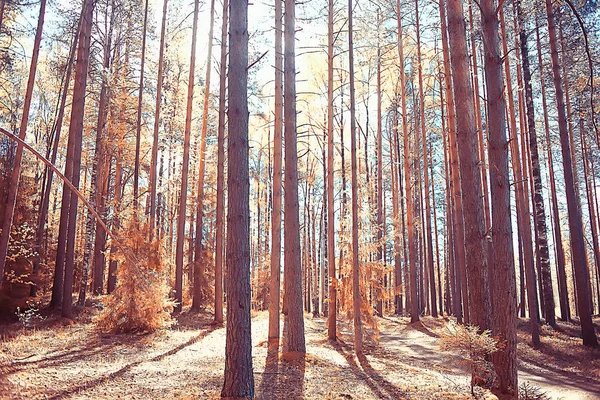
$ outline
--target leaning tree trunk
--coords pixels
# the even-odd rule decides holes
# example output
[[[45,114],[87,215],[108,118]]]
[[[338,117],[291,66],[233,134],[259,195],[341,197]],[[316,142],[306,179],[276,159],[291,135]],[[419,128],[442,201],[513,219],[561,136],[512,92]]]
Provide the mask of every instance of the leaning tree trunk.
[[[20,177],[23,148],[22,144],[17,144],[17,148],[14,157],[14,162],[10,180],[8,184],[8,197],[4,212],[4,218],[2,228],[0,235],[0,288],[4,280],[4,275],[5,265],[8,253],[8,248],[16,201]],[[22,115],[19,130],[19,136],[23,141],[26,136],[30,109],[35,81],[40,47],[46,7],[46,0],[41,0],[37,26],[35,35],[25,96]],[[4,2],[1,9],[4,10]]]

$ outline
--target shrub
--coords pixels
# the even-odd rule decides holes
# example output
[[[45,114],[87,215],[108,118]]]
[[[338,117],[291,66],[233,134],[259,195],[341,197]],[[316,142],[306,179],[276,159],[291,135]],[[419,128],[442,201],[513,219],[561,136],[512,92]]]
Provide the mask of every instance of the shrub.
[[[478,326],[453,324],[448,326],[447,331],[441,333],[440,347],[442,350],[458,352],[470,368],[472,377],[471,380],[471,393],[473,394],[474,386],[478,386],[491,387],[495,379],[495,374],[493,366],[490,362],[486,360],[487,356],[498,350],[498,344],[495,338],[491,337],[491,331],[487,330],[480,333]]]
[[[163,262],[158,241],[147,242],[149,230],[148,226],[133,222],[121,232],[120,239],[122,247],[117,254],[119,262],[116,275],[117,281],[115,291],[104,300],[104,309],[96,320],[96,325],[99,330],[106,333],[145,332],[152,332],[157,329],[171,324],[171,314],[174,304],[169,298],[169,290],[166,268]]]

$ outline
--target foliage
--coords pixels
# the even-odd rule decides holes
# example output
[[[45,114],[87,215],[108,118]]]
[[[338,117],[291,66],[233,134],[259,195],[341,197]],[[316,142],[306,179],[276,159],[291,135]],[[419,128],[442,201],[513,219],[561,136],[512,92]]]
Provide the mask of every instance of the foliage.
[[[538,388],[533,386],[526,382],[525,382],[519,386],[519,394],[518,396],[519,400],[549,400],[552,398]]]
[[[458,353],[470,367],[472,376],[471,383],[471,392],[473,393],[474,386],[482,386],[491,387],[495,379],[492,364],[485,359],[492,353],[498,350],[498,342],[491,334],[490,329],[479,333],[479,327],[470,325],[465,325],[449,324],[446,332],[442,332],[440,342],[440,349],[447,351],[454,351]]]
[[[104,309],[95,321],[98,330],[108,333],[143,332],[152,332],[159,328],[171,325],[171,314],[174,304],[169,298],[169,289],[166,277],[167,270],[163,262],[157,241],[147,242],[149,229],[147,224],[141,225],[134,221],[129,224],[119,235],[122,247],[117,256],[120,262],[117,272],[117,282],[115,291],[104,300]]]

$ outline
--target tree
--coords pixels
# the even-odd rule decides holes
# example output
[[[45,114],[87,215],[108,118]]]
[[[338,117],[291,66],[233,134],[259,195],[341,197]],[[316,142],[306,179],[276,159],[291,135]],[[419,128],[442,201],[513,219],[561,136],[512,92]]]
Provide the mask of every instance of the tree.
[[[159,50],[157,86],[154,122],[153,139],[149,183],[149,200],[150,206],[149,208],[150,234],[153,238],[156,222],[156,205],[157,185],[158,181],[157,177],[159,134],[159,130],[161,122],[160,116],[162,96],[161,96],[164,77],[163,71],[166,29],[167,10],[168,6],[168,0],[164,0],[163,7],[161,30],[161,34]]]
[[[79,183],[83,129],[85,105],[85,99],[89,61],[93,13],[95,2],[91,0],[86,0],[83,4],[84,9],[82,26],[78,43],[77,60],[75,72],[75,81],[73,91],[73,105],[71,111],[69,131],[69,141],[67,153],[67,165],[65,174],[77,190]],[[75,235],[78,197],[70,191],[63,188],[63,192],[67,192],[67,196],[63,196],[63,202],[61,212],[61,226],[63,221],[62,214],[66,212],[67,222],[64,227],[66,234],[66,263],[64,269],[64,281],[62,297],[62,316],[72,318],[72,302]],[[69,155],[71,155],[71,175],[67,174],[69,166]]]
[[[227,258],[227,283],[228,305],[227,320],[225,373],[221,397],[227,399],[250,399],[254,397],[254,380],[252,366],[252,352],[250,306],[250,234],[249,183],[248,100],[247,96],[248,70],[248,2],[244,0],[230,0],[230,45],[228,82],[229,94],[228,189]],[[298,303],[301,311],[301,302]]]
[[[591,317],[591,293],[588,265],[585,249],[585,243],[582,226],[581,204],[575,190],[575,186],[571,150],[567,125],[567,117],[565,111],[565,103],[562,80],[560,73],[553,6],[551,0],[546,0],[546,11],[552,63],[552,67],[558,114],[558,121],[562,154],[565,186],[571,239],[572,260],[575,272],[575,280],[577,295],[577,303],[581,325],[583,344],[592,347],[598,347],[598,343]]]
[[[282,94],[283,74],[282,31],[283,16],[281,0],[275,0],[275,90],[274,131],[273,176],[273,184],[272,203],[273,201],[271,232],[271,257],[270,272],[269,335],[270,339],[279,338],[280,332],[280,322],[279,318],[280,298],[281,252],[281,227],[282,173],[282,126],[283,98]]]
[[[295,0],[285,0],[284,33],[285,50],[284,55],[284,123],[285,156],[284,203],[284,255],[285,271],[284,280],[288,311],[287,351],[303,353],[307,350],[305,346],[304,325],[302,303],[302,277],[300,239],[298,190],[298,164],[296,123],[295,42]]]
[[[455,105],[460,105],[460,112],[456,112],[456,131],[463,209],[468,211],[463,213],[464,221],[465,247],[465,263],[467,274],[470,323],[484,330],[489,326],[488,317],[489,303],[487,275],[488,270],[487,263],[486,235],[482,201],[481,181],[479,177],[474,116],[473,92],[468,74],[469,69],[467,52],[466,33],[462,2],[455,0],[448,0],[447,4],[450,56],[452,68]]]
[[[349,65],[350,119],[351,155],[351,186],[352,198],[351,202],[352,216],[352,287],[353,309],[354,341],[354,348],[357,355],[362,355],[363,351],[361,310],[360,275],[359,245],[358,234],[358,181],[357,172],[358,166],[356,142],[355,82],[354,62],[353,27],[353,0],[348,0],[348,33]]]
[[[18,144],[14,159],[14,165],[12,170],[10,182],[8,186],[9,190],[7,202],[5,206],[3,223],[0,235],[0,288],[4,280],[4,272],[10,238],[11,229],[18,189],[21,170],[21,162],[23,153],[23,149],[22,145]],[[24,140],[26,136],[36,74],[44,21],[46,5],[46,0],[41,0],[40,4],[40,8],[31,59],[29,73],[19,132],[19,137]],[[2,4],[2,13],[4,8],[4,1]],[[0,27],[1,25],[1,16],[0,18]]]
[[[502,77],[502,60],[499,43],[499,23],[496,11],[498,4],[495,0],[482,0],[481,8],[482,39],[486,45],[484,64],[486,82],[487,98],[496,100],[487,102],[488,110],[488,157],[490,164],[492,219],[492,257],[489,261],[490,281],[490,295],[493,317],[492,332],[505,345],[491,355],[498,378],[500,392],[515,395],[518,390],[516,348],[517,343],[516,328],[516,285],[510,201],[510,186],[508,160],[508,146],[506,130],[506,109],[503,91],[504,85]]]
[[[224,202],[225,142],[226,93],[227,51],[228,11],[229,7],[228,0],[224,0],[222,20],[220,65],[219,115],[218,127],[217,160],[217,193],[215,246],[215,299],[214,303],[215,315],[215,322],[219,324],[223,323],[223,264]]]

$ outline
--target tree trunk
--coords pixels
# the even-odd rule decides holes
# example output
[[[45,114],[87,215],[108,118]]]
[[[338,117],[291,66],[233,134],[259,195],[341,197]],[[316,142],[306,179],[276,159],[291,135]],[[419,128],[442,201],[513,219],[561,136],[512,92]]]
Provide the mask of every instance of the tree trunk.
[[[195,81],[195,59],[199,6],[199,0],[196,0],[194,4],[194,12],[192,34],[192,39],[188,82],[186,116],[183,146],[183,155],[180,192],[177,222],[176,261],[175,294],[175,300],[176,302],[175,311],[182,311],[183,291],[182,281],[183,277],[184,246],[185,236],[186,212],[188,182],[189,160],[190,140],[192,113],[193,100]]]
[[[134,218],[138,219],[139,191],[140,157],[140,149],[142,118],[142,106],[144,83],[145,59],[147,30],[148,8],[148,0],[145,1],[143,29],[140,73],[140,79],[138,97],[136,131],[135,160],[133,180],[133,196]]]
[[[149,215],[150,237],[152,238],[155,232],[156,222],[156,207],[157,185],[157,170],[159,139],[159,131],[161,122],[160,115],[162,96],[162,89],[164,77],[163,75],[164,63],[164,56],[168,0],[164,0],[163,7],[159,53],[158,66],[158,73],[156,89],[155,115],[154,122],[153,139],[149,183],[149,205]]]
[[[285,290],[287,297],[288,319],[287,342],[287,351],[305,353],[306,349],[305,344],[303,310],[302,305],[302,276],[299,219],[297,137],[296,122],[296,86],[295,77],[296,73],[295,60],[295,2],[291,0],[285,0],[284,35],[285,44],[284,63],[284,125],[285,145],[284,212],[284,261],[286,270],[285,277]]]
[[[93,11],[95,3],[93,0],[86,0],[83,5],[84,11],[78,46],[72,107],[70,120],[68,149],[72,149],[71,175],[66,175],[77,190],[79,183],[82,142],[84,123],[85,99],[89,61],[92,25],[93,21]],[[68,235],[66,239],[66,262],[64,270],[64,280],[62,298],[62,317],[72,318],[72,301],[75,235],[78,197],[73,193],[65,188],[62,190],[67,193],[67,200],[64,195],[62,200],[66,202],[68,209],[63,208],[61,213],[67,211],[68,226],[64,226]]]
[[[575,279],[579,314],[584,345],[592,347],[599,347],[592,321],[590,308],[591,300],[591,291],[588,266],[585,250],[584,234],[582,228],[582,222],[581,205],[579,199],[576,195],[571,153],[563,93],[562,80],[560,75],[553,8],[551,0],[546,0],[546,9],[551,52],[552,68],[557,102],[559,131],[560,135],[566,195],[569,220],[573,264],[575,271]]]
[[[533,94],[531,82],[531,74],[529,65],[528,40],[524,25],[525,23],[521,7],[521,0],[516,0],[516,6],[519,23],[519,33],[522,67],[525,91],[527,118],[527,127],[529,135],[529,143],[533,181],[534,217],[535,227],[537,234],[537,254],[539,254],[542,279],[544,306],[544,315],[547,323],[556,328],[555,311],[555,306],[549,261],[549,252],[547,240],[546,215],[542,190],[542,183],[537,141],[537,135],[535,127],[535,114],[533,100]]]
[[[559,301],[561,312],[561,319],[566,322],[571,320],[568,294],[564,251],[563,247],[557,196],[556,184],[554,172],[554,165],[552,153],[552,148],[550,140],[550,134],[549,119],[547,107],[544,77],[544,67],[542,58],[541,47],[539,32],[539,26],[536,22],[536,37],[538,62],[540,73],[540,81],[542,102],[542,106],[544,117],[544,124],[548,166],[550,186],[550,195],[551,199],[554,231],[554,246],[556,250],[556,256],[559,296]]]
[[[253,375],[250,306],[251,302],[250,281],[250,248],[249,169],[248,112],[247,90],[248,82],[248,2],[241,0],[230,0],[230,44],[228,80],[229,98],[228,118],[229,124],[228,155],[228,192],[227,243],[227,288],[228,302],[226,341],[226,354],[224,380],[221,397],[227,399],[252,399],[254,395],[254,379]]]
[[[333,30],[334,18],[334,0],[328,0],[328,71],[327,96],[328,100],[327,115],[327,219],[328,226],[327,233],[327,260],[329,281],[328,288],[328,318],[327,323],[329,340],[337,340],[336,322],[337,316],[337,277],[335,265],[335,218],[334,209],[335,205],[334,200],[334,147],[333,128],[334,118],[333,105],[334,53],[334,34]]]
[[[410,170],[410,149],[409,136],[408,117],[406,101],[406,79],[404,65],[404,52],[402,28],[402,18],[400,10],[400,0],[397,0],[396,5],[397,10],[398,44],[400,70],[400,95],[401,101],[404,153],[404,173],[406,196],[406,211],[408,238],[408,261],[410,273],[410,303],[411,323],[419,321],[420,312],[417,297],[417,290],[416,241],[414,229],[414,216],[411,175]]]
[[[8,185],[8,197],[4,212],[4,218],[2,228],[0,235],[0,288],[3,284],[4,278],[5,265],[8,253],[8,248],[16,201],[20,177],[23,148],[22,144],[17,144],[17,148],[14,157],[13,167]],[[27,128],[36,74],[44,21],[46,5],[46,0],[41,0],[37,26],[34,41],[27,84],[19,130],[19,137],[23,140],[26,138]],[[4,2],[1,9],[4,10]]]
[[[448,0],[448,18],[449,40],[454,87],[454,95],[456,103],[461,105],[461,112],[456,112],[456,131],[463,205],[468,212],[463,213],[465,238],[465,255],[468,284],[468,291],[470,323],[483,330],[488,328],[489,324],[488,316],[489,306],[487,266],[487,254],[486,235],[482,200],[481,180],[479,176],[474,113],[473,93],[468,74],[469,65],[467,51],[466,33],[462,2],[455,0]]]
[[[210,24],[208,41],[207,62],[206,69],[202,119],[199,156],[199,163],[197,193],[196,228],[196,234],[194,242],[193,285],[193,297],[192,310],[199,311],[201,307],[202,286],[208,283],[203,275],[202,243],[203,229],[204,182],[205,176],[205,164],[206,142],[210,93],[210,89],[214,24],[215,4],[215,0],[211,0],[210,13]]]
[[[354,342],[354,347],[356,354],[360,356],[363,352],[362,333],[361,306],[360,279],[360,268],[358,240],[358,191],[357,166],[358,164],[356,146],[356,117],[355,113],[354,60],[353,31],[353,4],[352,0],[348,0],[348,33],[349,67],[350,115],[351,157],[351,184],[352,198],[351,202],[352,214],[352,286],[353,308]]]
[[[508,148],[505,113],[506,109],[503,91],[504,86],[502,78],[502,59],[499,48],[499,23],[496,11],[498,4],[496,0],[482,0],[481,7],[482,41],[486,44],[484,63],[484,68],[487,85],[488,111],[488,157],[490,165],[491,198],[492,208],[492,229],[491,233],[493,245],[489,262],[490,282],[490,295],[493,317],[492,332],[504,345],[501,350],[494,352],[491,358],[497,374],[500,393],[514,395],[518,392],[516,351],[517,347],[516,322],[516,285],[510,199],[510,185],[508,159]]]

